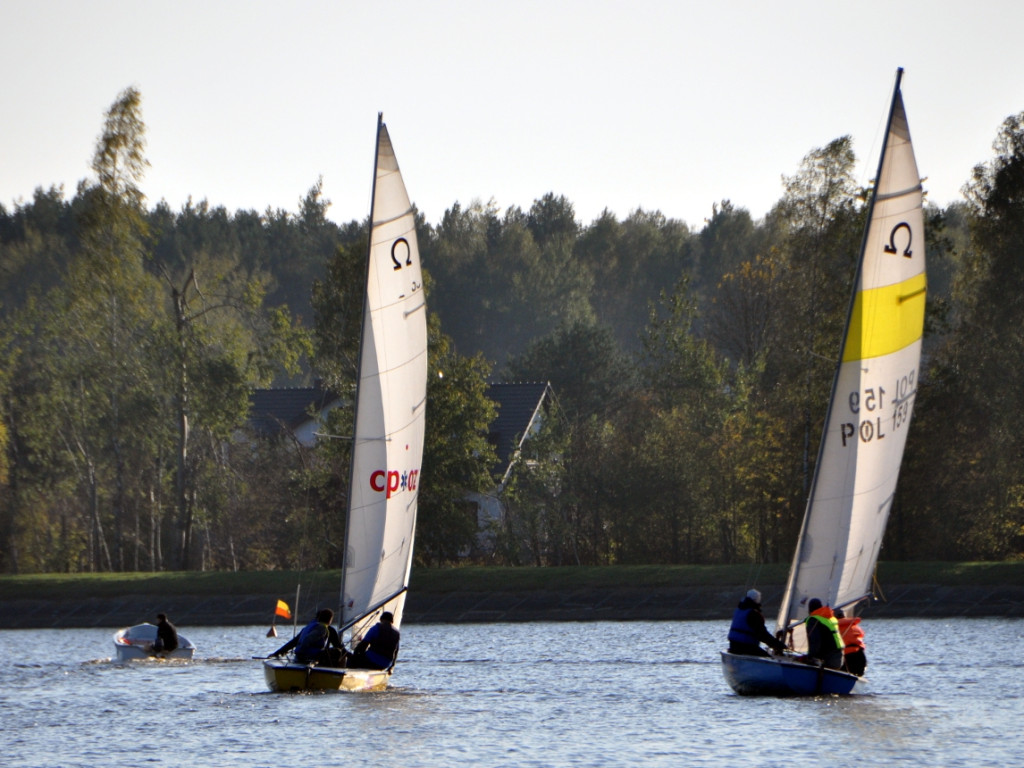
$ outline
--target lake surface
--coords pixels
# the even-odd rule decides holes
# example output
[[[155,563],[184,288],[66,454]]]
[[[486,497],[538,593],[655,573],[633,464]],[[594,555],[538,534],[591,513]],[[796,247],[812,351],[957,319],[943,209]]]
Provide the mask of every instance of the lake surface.
[[[865,763],[944,766],[1020,766],[1020,726],[1024,719],[1024,620],[876,620],[865,621],[871,695],[843,698],[774,699],[736,697],[722,678],[719,655],[729,622],[572,623],[404,626],[402,655],[390,690],[375,694],[273,694],[266,691],[260,662],[249,657],[271,652],[291,634],[266,639],[266,627],[180,628],[199,648],[194,662],[113,663],[111,630],[0,630],[0,762],[5,766],[181,766],[243,768],[334,764],[355,761],[399,767],[512,766],[771,766],[818,764],[822,747],[834,750],[834,764]]]

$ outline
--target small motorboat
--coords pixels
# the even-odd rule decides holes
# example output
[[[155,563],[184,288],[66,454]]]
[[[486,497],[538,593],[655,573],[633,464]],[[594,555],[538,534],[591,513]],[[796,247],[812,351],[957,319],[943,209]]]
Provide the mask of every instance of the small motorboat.
[[[172,652],[157,652],[152,649],[157,637],[157,626],[147,623],[141,624],[119,630],[112,636],[116,652],[116,660],[120,663],[136,660],[155,659],[171,659],[192,660],[195,647],[184,635],[178,634],[179,646]]]

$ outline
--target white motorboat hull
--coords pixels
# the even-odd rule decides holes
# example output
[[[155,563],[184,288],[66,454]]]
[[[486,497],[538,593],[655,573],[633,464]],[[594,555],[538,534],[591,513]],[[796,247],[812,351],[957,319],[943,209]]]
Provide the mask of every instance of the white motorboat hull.
[[[722,651],[723,673],[728,683],[737,694],[745,695],[794,696],[807,696],[832,694],[843,695],[866,693],[867,682],[864,678],[842,671],[825,668],[799,661],[790,656],[774,656],[764,657],[732,654]]]
[[[324,667],[300,664],[294,661],[271,659],[263,662],[264,674],[268,686],[273,692],[326,691],[345,691],[356,692],[385,690],[392,673],[391,670],[373,670]]]
[[[195,651],[195,646],[185,637],[179,634],[179,647],[171,652],[153,652],[153,645],[157,637],[157,626],[147,623],[138,625],[120,630],[113,635],[116,656],[116,660],[120,663],[151,659],[166,659],[191,660]]]

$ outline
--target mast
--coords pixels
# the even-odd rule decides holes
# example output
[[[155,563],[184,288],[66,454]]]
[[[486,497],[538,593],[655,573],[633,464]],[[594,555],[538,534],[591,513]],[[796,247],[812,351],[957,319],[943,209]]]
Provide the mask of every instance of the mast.
[[[884,165],[897,101],[901,96],[900,91],[903,68],[898,67],[888,113],[885,130],[873,187],[868,206],[867,215],[845,323],[831,389],[809,495],[797,543],[782,600],[776,628],[777,635],[790,627],[790,610],[799,567],[802,557],[808,526],[811,516],[833,408],[838,388],[851,321],[860,289],[865,255]]]
[[[374,145],[373,178],[371,188],[371,194],[364,276],[362,284],[363,307],[360,329],[356,375],[356,384],[353,405],[352,442],[350,452],[346,513],[346,521],[340,586],[338,619],[339,627],[344,624],[344,606],[346,562],[348,557],[350,534],[351,508],[355,478],[355,463],[358,409],[360,385],[362,371],[364,350],[364,338],[367,321],[367,286],[369,281],[374,225],[374,208],[375,204],[380,145],[380,134],[383,123],[382,112],[379,112]]]

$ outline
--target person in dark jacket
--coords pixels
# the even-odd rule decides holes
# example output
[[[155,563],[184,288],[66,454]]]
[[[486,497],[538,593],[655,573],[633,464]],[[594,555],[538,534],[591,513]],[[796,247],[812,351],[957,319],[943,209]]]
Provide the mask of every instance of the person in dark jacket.
[[[337,630],[332,626],[333,610],[323,609],[317,613],[316,618],[304,627],[297,635],[274,652],[271,656],[280,656],[294,649],[296,661],[302,664],[336,667],[343,667],[346,653]]]
[[[735,611],[728,635],[730,653],[742,655],[769,656],[768,652],[761,647],[762,642],[777,652],[782,652],[784,644],[769,633],[765,625],[765,619],[761,610],[761,593],[755,589],[750,589]]]
[[[393,614],[385,611],[381,614],[380,621],[369,630],[358,644],[348,662],[348,668],[367,669],[388,669],[394,664],[399,649],[400,633],[393,625]]]
[[[825,605],[817,598],[812,598],[808,604],[809,615],[805,620],[808,646],[807,657],[822,662],[824,666],[833,669],[843,669],[844,644],[839,633],[838,622],[829,606]]]
[[[169,621],[164,613],[157,614],[157,636],[153,646],[154,653],[170,653],[177,649],[179,645],[178,633],[175,626]]]

